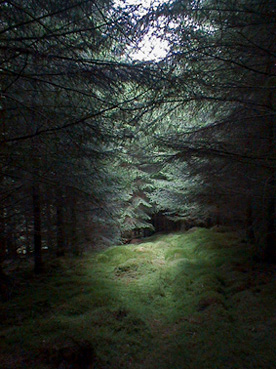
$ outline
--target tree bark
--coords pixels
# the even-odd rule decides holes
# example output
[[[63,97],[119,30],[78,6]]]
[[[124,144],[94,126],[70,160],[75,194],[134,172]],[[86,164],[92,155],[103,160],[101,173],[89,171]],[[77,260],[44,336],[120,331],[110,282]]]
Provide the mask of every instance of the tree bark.
[[[74,254],[78,255],[80,250],[79,249],[77,241],[78,236],[77,233],[77,226],[76,207],[76,197],[74,193],[72,194],[71,205],[71,219],[70,223],[71,227],[70,228],[71,232],[70,236],[71,240],[71,249]]]
[[[56,252],[57,256],[64,256],[65,252],[65,240],[64,219],[64,207],[63,192],[61,188],[57,188],[56,208],[57,229],[57,247]]]
[[[276,263],[276,241],[275,218],[275,170],[272,168],[270,172],[270,177],[268,183],[268,193],[267,198],[268,196],[267,211],[267,226],[265,244],[265,259],[269,262]],[[272,159],[274,151],[274,137],[275,139],[273,119],[271,119],[269,126],[269,153]]]
[[[53,226],[51,211],[51,204],[49,198],[51,196],[47,195],[46,197],[46,219],[47,227],[46,225],[47,233],[47,244],[48,250],[50,253],[53,249],[53,234],[52,230]],[[49,190],[48,190],[47,194],[48,194]]]
[[[43,271],[42,252],[42,248],[41,227],[41,216],[40,195],[40,188],[38,183],[34,182],[32,190],[33,190],[33,211],[34,233],[34,270],[37,275]]]
[[[31,252],[31,244],[30,239],[29,222],[29,215],[27,212],[25,215],[25,235],[26,243],[25,250],[27,255],[29,255]]]
[[[253,215],[252,204],[251,199],[248,199],[246,211],[246,236],[248,241],[252,243],[256,242],[255,241],[255,236],[253,228]]]
[[[275,171],[273,159],[275,159],[276,150],[275,145],[275,114],[274,116],[275,108],[275,94],[274,90],[269,88],[267,103],[269,108],[268,137],[268,159],[271,164],[271,168],[269,172],[268,188],[267,195],[268,200],[267,205],[267,226],[265,244],[265,259],[269,262],[276,263],[276,240],[275,217]],[[275,74],[275,66],[273,62],[270,57],[267,70],[270,76],[268,83],[268,87],[275,82],[275,77],[272,75]]]
[[[4,262],[6,255],[6,242],[5,225],[5,221],[3,204],[0,204],[1,205],[0,210],[0,293],[3,298],[6,296],[5,282],[5,275],[2,268],[2,263]]]

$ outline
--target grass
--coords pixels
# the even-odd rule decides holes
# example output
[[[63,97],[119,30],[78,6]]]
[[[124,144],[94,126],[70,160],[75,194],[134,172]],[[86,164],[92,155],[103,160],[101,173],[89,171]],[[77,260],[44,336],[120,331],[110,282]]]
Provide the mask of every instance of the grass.
[[[273,267],[254,262],[252,256],[252,248],[241,243],[238,234],[198,228],[190,232],[152,236],[142,244],[113,247],[97,253],[88,253],[83,257],[75,260],[63,259],[52,264],[47,275],[37,278],[31,275],[21,286],[16,295],[8,302],[1,304],[0,354],[0,368],[11,369],[38,369],[62,367],[57,358],[61,350],[71,345],[89,344],[94,353],[93,364],[86,366],[74,364],[73,368],[117,369],[158,369],[269,369],[275,368],[276,358],[275,330],[276,326],[275,271]]]

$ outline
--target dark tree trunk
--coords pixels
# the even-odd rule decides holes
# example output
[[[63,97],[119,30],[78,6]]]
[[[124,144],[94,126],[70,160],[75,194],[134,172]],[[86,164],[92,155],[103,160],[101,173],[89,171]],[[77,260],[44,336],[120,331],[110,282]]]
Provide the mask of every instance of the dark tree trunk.
[[[70,233],[71,243],[71,249],[74,254],[78,255],[80,251],[78,246],[77,239],[78,238],[77,231],[77,226],[76,207],[76,198],[74,193],[73,192],[71,203],[71,216],[70,227],[71,235]]]
[[[17,258],[17,242],[18,237],[16,237],[17,222],[18,220],[16,214],[13,214],[14,210],[13,206],[11,201],[6,199],[5,210],[3,213],[3,221],[2,226],[4,227],[3,232],[4,239],[5,245],[5,249],[6,255],[8,258],[15,259]]]
[[[56,207],[57,227],[57,248],[56,252],[57,256],[64,256],[65,252],[65,240],[64,219],[64,206],[63,193],[61,188],[57,189]]]
[[[33,205],[34,235],[34,269],[35,273],[39,274],[43,271],[42,252],[42,247],[41,226],[41,216],[40,195],[40,188],[38,183],[34,183],[33,186]]]
[[[3,301],[7,300],[8,296],[8,290],[7,277],[4,272],[2,268],[2,264],[6,257],[6,249],[7,247],[6,242],[5,225],[5,221],[3,204],[0,204],[0,256],[0,300],[4,300]]]
[[[10,281],[9,277],[5,274],[2,268],[1,263],[0,266],[0,301],[6,301],[9,299],[11,291],[10,290]]]
[[[7,293],[6,286],[6,277],[4,273],[2,268],[2,264],[6,257],[6,224],[4,203],[0,200],[0,296],[4,301],[6,298]],[[0,119],[2,122],[2,124],[0,124],[0,134],[3,140],[5,139],[6,130],[5,129],[5,110],[3,106],[1,110],[0,108]],[[4,176],[2,170],[2,166],[0,166],[0,184],[2,185],[4,178]],[[4,145],[2,145],[1,148],[4,152]],[[4,101],[2,101],[1,102],[4,106]]]
[[[272,262],[275,263],[276,261],[276,244],[275,223],[275,200],[274,198],[270,198],[269,200],[267,212],[267,226],[266,243],[265,248],[266,246],[265,253],[265,257],[268,262]]]
[[[6,254],[6,231],[5,216],[4,211],[3,204],[0,204],[0,266],[3,261],[4,261]]]
[[[271,168],[269,172],[268,188],[267,195],[268,200],[267,207],[267,227],[265,243],[265,259],[269,262],[276,263],[276,241],[275,218],[275,174],[274,161],[276,152],[275,143],[275,117],[274,113],[275,109],[275,91],[270,90],[267,103],[270,109],[269,119],[268,126],[268,158],[271,165]],[[275,72],[275,66],[273,60],[269,60],[268,67],[268,71],[272,77]]]
[[[246,214],[246,236],[248,241],[254,243],[255,241],[255,236],[253,226],[253,218],[252,203],[250,198],[247,203]]]
[[[16,259],[18,255],[17,253],[17,249],[16,238],[13,232],[9,231],[8,234],[7,240],[6,241],[6,245],[7,253],[8,257],[12,259]]]
[[[34,271],[37,275],[43,271],[42,252],[42,246],[41,223],[41,203],[40,192],[39,175],[41,158],[39,140],[38,142],[35,136],[32,141],[33,157],[33,184],[32,188],[33,196],[33,220],[34,242]],[[31,115],[32,119],[32,123],[35,127],[37,120],[36,112],[37,106],[37,81],[34,79],[32,95],[32,110]],[[37,69],[37,57],[33,55],[33,61],[34,73]]]
[[[31,252],[31,243],[30,238],[29,221],[29,215],[27,212],[25,215],[25,231],[26,247],[25,245],[26,249],[26,254],[30,254]]]
[[[46,217],[47,241],[47,246],[49,251],[51,252],[53,249],[53,233],[52,229],[53,229],[51,210],[51,204],[49,199],[49,195],[47,195],[46,198]]]

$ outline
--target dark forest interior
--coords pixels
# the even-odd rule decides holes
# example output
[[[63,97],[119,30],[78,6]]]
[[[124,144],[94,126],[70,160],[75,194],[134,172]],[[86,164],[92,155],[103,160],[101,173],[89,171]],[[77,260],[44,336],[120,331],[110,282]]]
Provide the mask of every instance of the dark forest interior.
[[[275,192],[276,26],[276,9],[274,0],[137,1],[133,0],[2,0],[0,6],[0,318],[0,368],[61,369],[155,369],[273,369],[276,361],[276,268]]]

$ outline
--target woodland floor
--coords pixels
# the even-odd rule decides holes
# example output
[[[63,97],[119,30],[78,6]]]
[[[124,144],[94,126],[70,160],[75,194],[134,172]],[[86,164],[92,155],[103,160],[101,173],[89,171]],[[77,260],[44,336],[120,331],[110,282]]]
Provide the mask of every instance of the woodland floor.
[[[254,261],[253,248],[241,242],[240,235],[217,228],[212,230],[196,228],[188,232],[154,236],[139,244],[113,247],[101,252],[88,253],[77,260],[66,258],[51,263],[48,274],[37,277],[26,270],[18,280],[15,294],[8,302],[0,304],[1,323],[0,334],[0,369],[44,369],[49,368],[70,369],[158,369],[275,369],[276,363],[276,273],[274,267]]]

